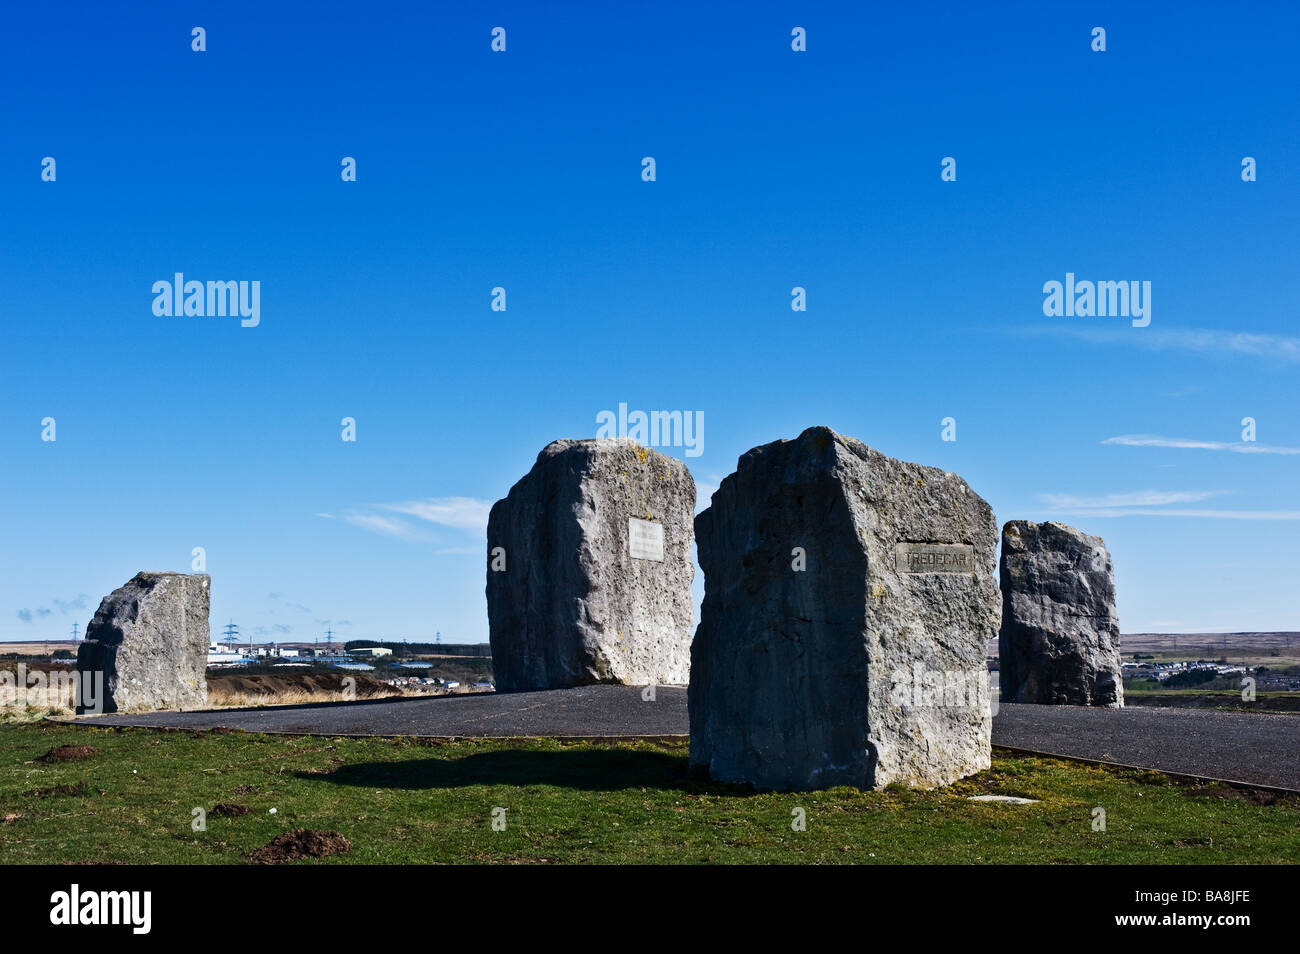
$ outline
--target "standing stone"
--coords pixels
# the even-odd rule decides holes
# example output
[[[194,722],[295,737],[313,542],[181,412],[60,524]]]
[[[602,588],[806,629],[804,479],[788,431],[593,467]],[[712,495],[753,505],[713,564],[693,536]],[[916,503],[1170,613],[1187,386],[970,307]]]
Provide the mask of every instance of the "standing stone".
[[[498,691],[553,689],[599,683],[634,685],[685,684],[688,674],[693,605],[690,589],[694,570],[691,554],[696,485],[684,464],[626,438],[554,441],[540,453],[533,468],[491,509],[488,526],[487,599],[494,674]]]
[[[985,647],[998,628],[1000,602],[993,578],[997,529],[991,509],[961,478],[941,470],[894,459],[826,427],[747,451],[695,521],[699,558],[706,579],[701,621],[693,642],[689,693],[690,763],[718,780],[751,784],[760,789],[803,790],[848,785],[870,790],[895,782],[916,787],[940,786],[989,767],[991,720]]]
[[[83,674],[103,673],[103,712],[166,710],[202,707],[206,701],[206,665],[210,636],[209,626],[210,576],[162,572],[142,572],[103,599],[85,633],[85,638],[78,651],[77,669]],[[86,712],[92,696],[84,696],[76,711]]]
[[[1000,572],[1003,613],[999,642],[1001,698],[1007,702],[1118,707],[1124,705],[1119,633],[1112,562],[1102,539],[1057,522],[1010,521],[1003,527]]]

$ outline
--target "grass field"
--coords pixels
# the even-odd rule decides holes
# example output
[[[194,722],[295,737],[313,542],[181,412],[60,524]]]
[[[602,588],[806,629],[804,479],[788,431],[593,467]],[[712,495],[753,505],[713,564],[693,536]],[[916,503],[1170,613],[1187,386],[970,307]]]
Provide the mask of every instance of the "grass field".
[[[688,777],[685,743],[565,743],[549,740],[427,742],[81,728],[42,723],[0,726],[0,863],[87,862],[237,864],[280,834],[299,828],[339,832],[351,842],[349,852],[303,863],[664,863],[697,862],[852,863],[1292,863],[1300,861],[1300,803],[1210,786],[1183,785],[1155,772],[1113,770],[995,751],[994,769],[940,791],[887,790],[871,794],[846,789],[804,794],[757,794]],[[36,759],[61,745],[90,745],[98,751],[81,760],[47,763]],[[966,797],[981,792],[1042,799],[1032,806],[971,802]],[[246,815],[215,815],[217,804],[247,807]],[[806,812],[806,832],[791,830],[794,809]],[[1094,808],[1105,809],[1106,831],[1093,831]],[[206,811],[206,831],[193,831],[194,808]],[[504,809],[505,831],[492,830],[493,809]]]

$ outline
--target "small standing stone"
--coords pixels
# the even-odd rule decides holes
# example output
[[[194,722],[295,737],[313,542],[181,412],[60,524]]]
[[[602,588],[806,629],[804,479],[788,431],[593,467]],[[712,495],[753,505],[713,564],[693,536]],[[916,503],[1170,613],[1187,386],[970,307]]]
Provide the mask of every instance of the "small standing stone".
[[[694,573],[692,550],[695,484],[684,463],[623,438],[554,441],[540,453],[534,466],[489,513],[487,599],[496,689],[503,691],[556,689],[598,683],[634,685],[684,684],[688,677],[693,604],[690,589]]]
[[[205,574],[185,574],[165,572],[142,572],[103,599],[87,629],[78,653],[77,668],[84,686],[97,673],[102,674],[102,706],[93,707],[104,712],[131,712],[201,708],[206,702],[206,667],[209,644],[210,577]],[[77,712],[89,711],[94,700],[90,694],[81,697]]]
[[[1000,574],[1003,603],[1002,625],[999,640],[1001,699],[1007,702],[1115,707],[1124,705],[1119,631],[1112,561],[1102,539],[1057,522],[1037,523],[1020,520],[1007,522],[1003,529]]]

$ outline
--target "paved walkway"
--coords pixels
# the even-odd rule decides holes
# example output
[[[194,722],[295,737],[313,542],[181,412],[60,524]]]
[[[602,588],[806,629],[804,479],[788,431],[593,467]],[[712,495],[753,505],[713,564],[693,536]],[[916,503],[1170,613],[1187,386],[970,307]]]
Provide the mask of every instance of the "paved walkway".
[[[595,738],[686,736],[688,728],[685,688],[657,687],[654,700],[644,699],[640,687],[597,686],[550,692],[476,694],[315,705],[91,717],[76,721],[97,725],[150,726],[202,729],[221,727],[258,732],[325,735],[460,737],[550,737]],[[1300,716],[1134,707],[1119,709],[1003,704],[994,722],[994,745],[1300,791]]]
[[[323,704],[91,717],[79,720],[99,725],[160,726],[202,729],[220,727],[258,732],[324,735],[459,737],[634,737],[687,735],[688,729],[685,687],[655,687],[653,700],[643,700],[641,687],[591,686],[567,690],[517,693],[480,693]]]
[[[1161,771],[1300,790],[1300,716],[1286,713],[1259,714],[1224,711],[1127,706],[1121,709],[1004,704],[994,720],[993,741],[996,745],[1080,758],[1157,769]]]

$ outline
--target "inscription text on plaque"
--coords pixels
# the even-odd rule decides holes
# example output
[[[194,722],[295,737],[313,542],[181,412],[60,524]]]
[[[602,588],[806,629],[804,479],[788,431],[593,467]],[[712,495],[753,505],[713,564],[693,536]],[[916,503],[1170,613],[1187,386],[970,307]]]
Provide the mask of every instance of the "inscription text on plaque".
[[[972,545],[964,544],[900,542],[896,544],[896,571],[904,573],[974,573],[974,549]]]

